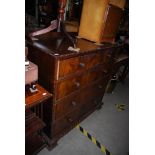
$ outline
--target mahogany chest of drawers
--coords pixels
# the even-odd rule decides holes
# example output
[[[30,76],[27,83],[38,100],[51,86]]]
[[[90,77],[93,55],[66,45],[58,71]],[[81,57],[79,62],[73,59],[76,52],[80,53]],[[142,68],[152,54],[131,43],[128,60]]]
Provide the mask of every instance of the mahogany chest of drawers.
[[[96,109],[101,107],[102,103],[102,98],[104,94],[106,86],[111,75],[110,74],[111,66],[113,62],[115,53],[119,46],[115,44],[109,44],[107,43],[101,46],[95,44],[89,41],[82,39],[76,39],[76,46],[81,50],[78,52],[69,51],[67,47],[71,46],[70,42],[61,35],[61,33],[54,32],[50,32],[36,37],[35,41],[28,41],[29,53],[28,58],[33,62],[38,65],[39,78],[38,82],[46,88],[49,92],[53,94],[52,104],[44,108],[44,117],[46,125],[45,132],[50,139],[52,144],[57,142],[57,140],[92,112]]]

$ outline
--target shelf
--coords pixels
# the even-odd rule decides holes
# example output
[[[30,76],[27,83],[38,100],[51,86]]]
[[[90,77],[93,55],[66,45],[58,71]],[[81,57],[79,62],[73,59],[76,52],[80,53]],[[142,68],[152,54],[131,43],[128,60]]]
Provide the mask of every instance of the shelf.
[[[45,123],[32,112],[28,111],[29,115],[28,113],[29,116],[26,116],[25,123],[25,133],[26,133],[25,137],[28,138],[30,135],[30,137],[34,134],[36,133],[44,127],[45,127]]]
[[[26,141],[25,146],[25,155],[33,155],[37,153],[46,146],[46,145],[40,136],[36,135],[35,136],[31,136],[31,138]]]

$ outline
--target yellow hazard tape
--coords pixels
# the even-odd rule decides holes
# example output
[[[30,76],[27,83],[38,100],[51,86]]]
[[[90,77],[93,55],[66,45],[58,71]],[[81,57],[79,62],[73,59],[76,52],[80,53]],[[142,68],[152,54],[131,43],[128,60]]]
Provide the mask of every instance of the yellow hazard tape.
[[[79,125],[77,125],[76,128],[80,130],[85,136],[89,138],[92,142],[93,143],[99,148],[100,148],[101,151],[107,155],[113,155],[104,147],[106,146],[104,146],[98,142],[95,138],[96,137],[91,136],[88,132]]]
[[[125,110],[125,104],[115,104],[116,107],[118,111],[122,111]]]

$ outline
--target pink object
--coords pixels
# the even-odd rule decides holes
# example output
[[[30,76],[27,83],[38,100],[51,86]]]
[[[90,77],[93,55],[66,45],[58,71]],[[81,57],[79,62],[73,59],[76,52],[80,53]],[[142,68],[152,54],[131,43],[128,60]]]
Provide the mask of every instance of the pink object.
[[[51,20],[51,25],[48,27],[44,29],[34,32],[30,33],[30,37],[32,37],[43,34],[47,33],[57,28],[58,24],[58,21],[57,20],[53,20],[52,22]]]
[[[25,61],[28,62],[26,66],[25,64],[25,85],[30,84],[30,86],[32,82],[33,83],[37,81],[38,79],[38,66],[33,63],[30,61]],[[28,47],[25,47],[25,56],[27,59],[28,51]]]
[[[27,57],[28,53],[28,47],[25,47],[25,57]]]
[[[38,79],[38,66],[33,63],[29,61],[29,66],[25,66],[25,85],[30,84],[37,81]]]

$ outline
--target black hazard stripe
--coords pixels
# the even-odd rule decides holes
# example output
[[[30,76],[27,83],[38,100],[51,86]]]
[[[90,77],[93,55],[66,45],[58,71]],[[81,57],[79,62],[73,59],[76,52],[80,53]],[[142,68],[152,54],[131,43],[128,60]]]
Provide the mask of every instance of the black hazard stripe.
[[[101,148],[99,149],[107,155],[112,155],[104,146],[100,144],[100,142],[96,140],[93,136],[90,135],[92,134],[90,134],[84,129],[79,125],[77,125],[76,128],[80,130],[85,136],[89,138],[92,142],[93,143],[99,148]]]
[[[105,148],[106,154],[107,155],[111,155],[109,151],[106,149]]]
[[[87,135],[90,140],[92,140],[92,138],[90,134],[88,132]]]

